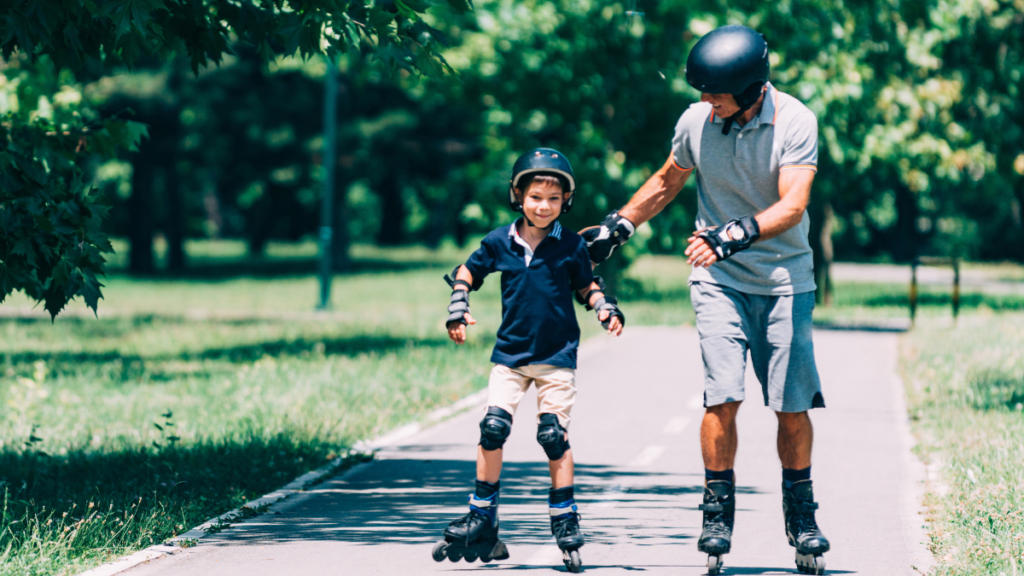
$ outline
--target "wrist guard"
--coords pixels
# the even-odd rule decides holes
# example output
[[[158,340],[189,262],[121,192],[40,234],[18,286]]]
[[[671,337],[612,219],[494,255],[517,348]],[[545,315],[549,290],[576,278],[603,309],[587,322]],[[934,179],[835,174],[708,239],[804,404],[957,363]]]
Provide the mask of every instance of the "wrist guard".
[[[461,265],[457,265],[450,274],[450,276],[446,274],[443,278],[450,287],[454,289],[456,285],[461,285],[472,291],[479,290],[482,286],[484,282],[482,278],[478,279],[474,277],[472,286],[467,281],[457,279],[458,270],[463,266]]]
[[[754,216],[746,216],[742,218],[731,220],[723,226],[709,228],[699,233],[698,237],[704,240],[716,254],[719,261],[725,260],[737,252],[748,249],[760,236],[759,226]]]
[[[446,325],[453,322],[459,322],[464,325],[468,324],[465,319],[465,315],[470,312],[469,299],[469,290],[453,290],[448,308],[449,316],[446,322]],[[468,283],[457,279],[454,283],[468,286]]]
[[[599,319],[602,311],[607,310],[609,314],[606,320],[601,321],[602,326],[607,330],[613,317],[619,317],[621,325],[625,326],[625,317],[621,310],[617,307],[617,299],[611,296],[601,296],[595,303],[594,308]]]
[[[574,291],[574,296],[578,304],[584,306],[587,311],[593,310],[589,303],[590,297],[594,290],[590,290],[585,295],[581,295],[579,291]],[[597,291],[605,292],[606,285],[602,277],[596,274],[593,281],[598,285]]]
[[[625,243],[635,231],[635,226],[628,220],[620,216],[617,210],[608,215],[599,226],[587,229],[581,232],[581,236],[585,239],[591,262],[596,264],[602,262],[612,255],[615,249]]]

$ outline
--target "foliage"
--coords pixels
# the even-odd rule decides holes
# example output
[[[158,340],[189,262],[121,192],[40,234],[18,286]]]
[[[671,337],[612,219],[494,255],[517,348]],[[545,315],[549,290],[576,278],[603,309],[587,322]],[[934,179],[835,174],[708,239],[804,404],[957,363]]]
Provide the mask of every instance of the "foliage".
[[[931,547],[939,563],[936,575],[1013,574],[1024,568],[1024,515],[1021,479],[1024,453],[1020,439],[1024,433],[1024,360],[1020,354],[1024,341],[1020,313],[995,316],[987,315],[962,318],[955,328],[930,324],[910,333],[901,344],[901,364],[920,451],[930,466],[939,472],[941,487],[933,485],[929,498]]]
[[[370,43],[376,48],[375,55],[390,67],[418,71],[440,77],[448,67],[427,38],[436,37],[438,33],[421,18],[431,5],[424,0],[395,0],[391,2],[371,2],[344,0],[262,0],[258,2],[235,2],[228,0],[200,0],[188,3],[169,0],[96,0],[84,3],[73,0],[34,0],[30,2],[8,2],[0,6],[0,54],[8,60],[16,50],[31,56],[49,55],[59,67],[82,68],[88,61],[115,58],[130,67],[145,56],[162,57],[174,53],[187,53],[194,74],[209,63],[220,63],[225,54],[231,53],[230,43],[235,39],[255,47],[264,62],[278,54],[300,54],[305,58],[326,52],[334,55]],[[471,10],[470,0],[448,0],[449,7],[459,14]]]
[[[134,149],[147,130],[137,122],[113,118],[89,120],[75,110],[75,102],[81,96],[66,84],[68,78],[58,79],[46,61],[30,68],[17,61],[5,65],[0,80],[0,161],[0,303],[16,290],[21,290],[43,304],[54,318],[71,298],[81,296],[95,312],[101,293],[97,276],[104,274],[104,253],[112,250],[101,226],[107,209],[96,202],[95,190],[79,166],[91,155],[109,158],[122,149]]]
[[[365,48],[389,70],[418,71],[438,78],[452,71],[437,50],[445,42],[439,32],[422,19],[430,5],[422,0],[368,3],[339,0],[267,1],[256,3],[211,0],[183,3],[167,0],[77,2],[68,0],[35,0],[31,2],[7,2],[0,5],[0,49],[7,66],[17,66],[16,54],[51,71],[22,77],[18,95],[8,95],[2,108],[12,107],[4,120],[4,154],[0,159],[5,195],[3,199],[4,223],[0,246],[3,258],[0,300],[13,290],[23,290],[42,301],[54,317],[71,297],[82,296],[95,310],[100,294],[97,276],[103,273],[102,251],[110,248],[101,225],[105,211],[97,202],[83,170],[81,151],[90,149],[108,159],[120,148],[135,149],[145,130],[139,124],[112,117],[98,117],[80,106],[81,98],[68,74],[57,75],[53,71],[69,70],[82,71],[96,63],[134,65],[144,57],[162,59],[180,52],[187,53],[193,74],[230,53],[229,39],[253,46],[260,62],[270,61],[278,54],[332,54]],[[455,14],[471,10],[469,0],[448,0]],[[49,93],[34,94],[32,84],[49,85]],[[33,115],[34,97],[46,98]],[[52,103],[59,103],[56,119]]]

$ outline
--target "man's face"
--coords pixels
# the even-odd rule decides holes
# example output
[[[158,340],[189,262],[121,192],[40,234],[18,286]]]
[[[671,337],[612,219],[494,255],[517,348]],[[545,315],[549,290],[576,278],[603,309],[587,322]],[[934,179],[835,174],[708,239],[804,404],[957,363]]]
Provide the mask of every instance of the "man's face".
[[[715,115],[723,118],[727,118],[739,111],[739,107],[732,94],[720,94],[702,93],[701,97],[701,101],[710,103],[713,107]]]

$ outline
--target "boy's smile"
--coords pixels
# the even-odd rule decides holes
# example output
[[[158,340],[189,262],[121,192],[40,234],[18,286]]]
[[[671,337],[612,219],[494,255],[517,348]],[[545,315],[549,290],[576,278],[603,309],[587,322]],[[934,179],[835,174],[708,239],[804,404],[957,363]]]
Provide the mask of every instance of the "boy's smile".
[[[545,229],[561,214],[564,195],[561,186],[543,182],[532,182],[523,195],[522,200],[523,212],[527,219],[540,229]]]

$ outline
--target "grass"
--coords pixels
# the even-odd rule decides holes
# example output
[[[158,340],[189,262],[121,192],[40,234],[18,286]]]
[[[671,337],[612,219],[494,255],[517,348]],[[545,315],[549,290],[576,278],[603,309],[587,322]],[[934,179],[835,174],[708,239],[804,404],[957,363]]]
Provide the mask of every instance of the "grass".
[[[999,314],[980,314],[962,318],[956,327],[923,325],[902,339],[901,364],[908,391],[911,412],[922,458],[940,468],[943,485],[929,494],[931,547],[939,563],[937,575],[1019,575],[1024,567],[1024,409],[1024,313]]]
[[[0,399],[6,411],[0,426],[0,574],[71,574],[173,536],[269,491],[345,452],[357,441],[399,426],[485,386],[489,353],[500,318],[499,281],[492,277],[472,299],[478,321],[465,348],[448,343],[441,325],[449,291],[440,278],[467,254],[448,245],[435,252],[417,247],[394,249],[356,246],[353,250],[355,273],[333,279],[331,312],[313,312],[319,288],[312,271],[315,245],[270,244],[265,257],[248,259],[240,243],[190,243],[190,262],[197,268],[184,277],[137,278],[114,273],[108,280],[98,319],[79,304],[55,322],[17,296],[0,307]],[[633,266],[618,295],[630,325],[693,324],[686,285],[689,270],[678,257],[644,257]],[[835,306],[817,309],[823,323],[871,323],[906,317],[905,286],[838,285]],[[966,316],[1019,307],[1018,301],[964,298]],[[928,292],[922,299],[921,318],[948,316],[948,295]],[[584,337],[600,336],[601,330],[591,313],[577,309]]]

